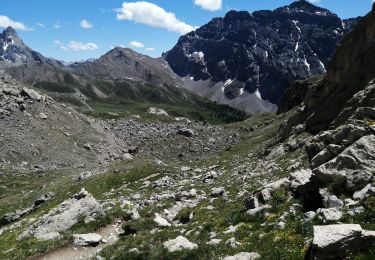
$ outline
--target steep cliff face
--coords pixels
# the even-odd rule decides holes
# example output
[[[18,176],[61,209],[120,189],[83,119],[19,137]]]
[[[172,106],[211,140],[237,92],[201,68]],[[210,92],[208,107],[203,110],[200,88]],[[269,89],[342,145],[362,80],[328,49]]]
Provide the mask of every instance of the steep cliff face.
[[[341,44],[328,67],[327,74],[321,83],[313,86],[308,92],[304,102],[304,107],[281,126],[279,133],[280,140],[286,140],[291,134],[296,125],[306,124],[306,128],[309,132],[316,133],[329,128],[335,128],[345,124],[350,124],[358,117],[366,123],[369,119],[370,124],[374,120],[375,116],[372,111],[375,106],[375,94],[374,90],[375,68],[375,61],[373,57],[375,56],[375,12],[374,10],[357,23],[357,25],[343,40]]]
[[[286,89],[284,94],[279,105],[277,113],[279,114],[281,113],[285,113],[294,108],[298,106],[305,100],[306,96],[311,89],[322,83],[322,78],[323,80],[324,76],[320,75],[305,79],[307,80],[300,80],[291,82],[288,88]]]
[[[305,101],[306,111],[313,113],[307,121],[307,128],[314,132],[328,127],[328,126],[347,105],[347,101],[353,97],[356,93],[364,89],[375,76],[375,11],[372,11],[358,23],[354,30],[347,35],[343,40],[328,68],[327,76],[325,78],[323,84],[310,91]]]
[[[245,94],[259,92],[263,101],[267,100],[274,104],[279,104],[282,96],[290,81],[305,79],[314,75],[324,74],[327,66],[338,44],[346,33],[351,30],[357,19],[342,20],[335,14],[326,9],[315,6],[306,1],[296,1],[290,5],[271,11],[259,11],[251,13],[244,11],[231,11],[223,18],[217,18],[193,32],[181,37],[174,48],[165,54],[165,58],[176,73],[182,77],[189,77],[197,81],[209,80],[215,83],[231,80],[237,85],[226,84],[224,88],[234,88],[239,91],[223,91],[221,95],[230,100],[238,98]],[[201,88],[203,85],[197,84],[196,88]],[[197,93],[205,91],[195,89]],[[206,88],[211,88],[207,83]]]

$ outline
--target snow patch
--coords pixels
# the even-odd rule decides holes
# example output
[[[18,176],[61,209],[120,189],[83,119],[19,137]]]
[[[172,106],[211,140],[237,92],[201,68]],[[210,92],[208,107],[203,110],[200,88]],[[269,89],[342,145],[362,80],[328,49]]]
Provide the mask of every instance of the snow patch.
[[[298,40],[295,47],[295,51],[297,51],[299,48],[299,44]]]
[[[260,100],[262,100],[261,93],[260,94],[259,89],[257,89],[255,93],[254,93],[256,97]]]
[[[307,67],[309,74],[311,70],[311,66],[307,61],[306,57],[304,55],[303,64]]]
[[[225,87],[231,84],[233,81],[232,79],[229,79],[225,81],[224,86]]]
[[[319,63],[321,67],[325,70],[326,70],[326,69],[323,63],[319,60]]]

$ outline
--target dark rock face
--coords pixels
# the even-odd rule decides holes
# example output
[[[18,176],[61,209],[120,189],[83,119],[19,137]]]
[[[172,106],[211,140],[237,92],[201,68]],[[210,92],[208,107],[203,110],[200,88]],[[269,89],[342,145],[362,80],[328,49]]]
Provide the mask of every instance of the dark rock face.
[[[375,37],[375,12],[371,12],[360,21],[353,31],[346,36],[337,51],[328,69],[328,72],[322,85],[312,90],[307,97],[305,101],[306,107],[306,113],[312,114],[307,121],[307,128],[311,131],[315,132],[327,128],[332,121],[337,120],[338,115],[344,108],[348,109],[351,107],[346,103],[352,99],[354,95],[360,91],[364,90],[371,80],[375,78],[375,62],[374,58],[375,52],[375,47],[374,43]],[[370,97],[365,98],[370,100]]]
[[[357,26],[344,38],[329,66],[327,74],[321,83],[310,89],[304,101],[305,108],[299,111],[281,126],[278,135],[281,141],[289,137],[291,132],[294,127],[302,123],[306,123],[306,129],[312,133],[317,133],[329,128],[333,129],[346,124],[352,124],[360,121],[363,125],[370,124],[374,118],[375,114],[372,108],[375,106],[375,61],[373,58],[375,54],[375,12],[370,12],[368,15],[358,22]]]
[[[346,33],[352,29],[357,19],[342,20],[336,15],[325,9],[313,5],[306,1],[297,1],[288,6],[279,8],[273,11],[259,11],[251,13],[243,11],[231,11],[223,18],[217,18],[193,32],[181,37],[175,47],[164,55],[173,70],[180,76],[192,76],[196,80],[205,80],[209,79],[215,82],[225,81],[231,79],[245,83],[245,92],[254,93],[258,88],[264,101],[265,98],[275,104],[279,103],[289,81],[307,78],[311,76],[325,73],[328,64],[338,44]]]
[[[323,78],[323,76],[318,75],[320,76],[315,76],[305,80],[294,81],[290,83],[288,88],[286,89],[284,94],[283,95],[277,111],[278,114],[283,113],[285,113],[299,105],[303,102],[309,90],[311,89],[318,84],[320,84]]]

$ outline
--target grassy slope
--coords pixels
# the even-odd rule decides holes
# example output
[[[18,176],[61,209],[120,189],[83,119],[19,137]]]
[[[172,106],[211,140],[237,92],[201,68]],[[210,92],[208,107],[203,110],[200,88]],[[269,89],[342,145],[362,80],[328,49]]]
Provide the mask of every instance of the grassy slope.
[[[112,113],[118,114],[119,117],[125,117],[136,114],[144,115],[148,108],[152,107],[156,107],[164,109],[172,116],[179,117],[186,117],[195,120],[204,121],[215,124],[236,122],[244,120],[247,116],[244,112],[229,107],[192,94],[185,90],[171,86],[158,86],[146,83],[135,82],[131,80],[125,80],[109,82],[97,81],[87,81],[84,83],[77,80],[69,74],[66,74],[63,82],[58,83],[40,82],[34,86],[54,97],[58,101],[71,103],[77,106],[82,106],[85,104],[74,93],[78,90],[90,99],[87,102],[93,110],[88,112],[91,116],[102,118],[113,117]],[[109,97],[101,98],[95,94],[94,87],[98,89]]]

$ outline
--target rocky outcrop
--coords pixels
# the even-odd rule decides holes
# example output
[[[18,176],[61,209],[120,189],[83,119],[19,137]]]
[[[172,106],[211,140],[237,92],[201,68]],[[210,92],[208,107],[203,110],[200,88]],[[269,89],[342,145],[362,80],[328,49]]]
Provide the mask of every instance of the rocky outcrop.
[[[361,20],[357,25],[343,40],[327,70],[327,74],[322,83],[312,88],[304,100],[305,108],[299,111],[286,122],[283,125],[280,129],[279,134],[280,139],[284,140],[290,136],[291,129],[297,125],[305,122],[307,130],[313,133],[317,133],[330,127],[336,128],[346,123],[352,123],[358,120],[370,119],[374,116],[371,109],[375,104],[375,97],[374,82],[372,81],[375,77],[375,64],[372,58],[375,52],[375,48],[373,44],[375,37],[375,12],[371,12]]]
[[[373,135],[363,137],[352,145],[347,148],[335,158],[320,166],[313,171],[313,180],[319,183],[327,184],[340,178],[347,180],[349,180],[348,187],[358,186],[362,181],[363,184],[363,179],[371,180],[371,178],[361,178],[361,181],[355,181],[356,176],[358,176],[358,171],[367,175],[372,175],[372,172],[375,168],[375,156],[373,152],[375,149],[375,136]],[[353,186],[353,181],[356,183]],[[368,183],[364,183],[365,186]]]
[[[366,231],[362,229],[360,225],[354,224],[339,224],[341,225],[318,226],[314,226],[314,236],[311,249],[311,255],[310,259],[315,260],[336,259],[340,259],[345,257],[352,253],[359,251],[374,243],[375,239],[375,234],[371,231]]]
[[[326,127],[337,118],[338,114],[342,111],[346,104],[355,94],[364,89],[367,85],[375,76],[375,62],[372,58],[375,53],[375,48],[373,44],[375,37],[375,13],[371,12],[359,22],[352,32],[347,35],[338,49],[329,66],[323,84],[311,91],[305,101],[307,111],[314,111],[314,113],[307,121],[307,128],[312,131],[317,131]]]
[[[320,76],[315,76],[307,79],[305,80],[294,81],[290,83],[288,87],[285,91],[279,104],[277,113],[279,114],[281,113],[285,113],[298,106],[303,103],[309,90],[316,86],[316,85],[321,84],[323,77],[323,76],[318,75]]]
[[[53,192],[49,192],[41,196],[41,197],[34,201],[33,205],[29,207],[17,210],[16,211],[5,214],[0,220],[0,226],[7,225],[16,221],[29,214],[30,214],[40,207],[43,204],[47,202],[52,199],[55,195]]]
[[[77,194],[76,194],[69,199],[63,202],[57,207],[53,209],[48,213],[43,216],[35,223],[26,229],[19,237],[19,239],[23,239],[32,236],[40,240],[48,240],[53,239],[59,236],[59,233],[67,230],[75,224],[82,218],[96,218],[104,216],[104,212],[101,206],[92,195],[83,189]]]

